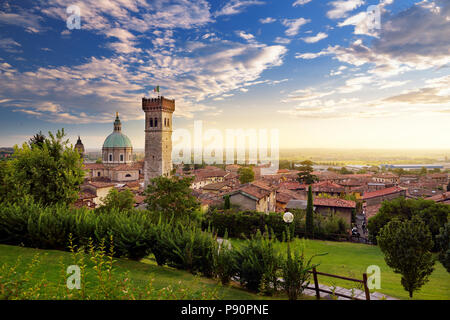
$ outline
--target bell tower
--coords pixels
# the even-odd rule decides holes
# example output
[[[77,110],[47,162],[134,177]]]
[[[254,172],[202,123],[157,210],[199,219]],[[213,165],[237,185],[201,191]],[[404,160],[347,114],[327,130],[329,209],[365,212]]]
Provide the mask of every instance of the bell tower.
[[[151,178],[161,176],[170,176],[172,169],[172,115],[175,110],[175,100],[166,99],[162,95],[155,98],[142,98],[142,108],[145,113],[145,151],[144,174],[145,187]]]

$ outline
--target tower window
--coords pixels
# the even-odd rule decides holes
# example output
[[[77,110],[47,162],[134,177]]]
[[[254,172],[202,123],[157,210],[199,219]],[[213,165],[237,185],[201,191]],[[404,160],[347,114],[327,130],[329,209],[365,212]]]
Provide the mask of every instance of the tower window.
[[[149,126],[152,127],[153,127],[153,120],[154,119],[150,118],[150,120],[149,124],[150,122]]]
[[[101,174],[99,170],[98,175],[99,178]]]
[[[157,127],[158,127],[158,120],[156,117],[154,120],[154,126]]]
[[[112,162],[113,160],[113,155],[111,154],[109,154],[109,162]]]
[[[131,177],[131,174],[126,174],[125,177]]]
[[[122,154],[120,154],[120,161],[123,162],[124,160],[124,155]]]

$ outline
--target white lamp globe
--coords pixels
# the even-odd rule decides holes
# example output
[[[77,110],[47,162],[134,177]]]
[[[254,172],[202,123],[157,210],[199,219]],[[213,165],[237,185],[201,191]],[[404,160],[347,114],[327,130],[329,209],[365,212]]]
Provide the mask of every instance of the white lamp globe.
[[[291,212],[287,212],[283,215],[283,219],[285,223],[292,223],[294,218],[294,216]]]

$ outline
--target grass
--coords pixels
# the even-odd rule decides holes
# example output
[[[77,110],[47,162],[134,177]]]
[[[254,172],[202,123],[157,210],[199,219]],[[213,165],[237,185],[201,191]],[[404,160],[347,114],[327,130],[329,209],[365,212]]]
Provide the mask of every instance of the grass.
[[[383,293],[390,296],[402,299],[409,299],[408,293],[403,288],[401,284],[401,276],[393,272],[386,264],[382,253],[378,246],[343,242],[337,242],[314,240],[297,239],[291,244],[291,248],[295,248],[299,249],[304,247],[305,253],[308,257],[313,254],[328,253],[327,255],[315,257],[312,262],[321,264],[316,269],[321,272],[361,279],[368,266],[373,265],[379,266],[381,270],[381,289],[371,290]],[[447,272],[440,262],[437,261],[434,270],[427,283],[418,292],[414,293],[413,299],[422,300],[450,300],[450,273]],[[339,286],[347,288],[355,288],[356,283],[318,275],[319,283]],[[279,243],[279,249],[286,253],[286,243]],[[233,244],[238,245],[242,240],[232,240]]]
[[[138,286],[143,287],[148,283],[150,277],[154,278],[153,287],[159,289],[172,285],[180,284],[193,290],[201,290],[204,288],[218,288],[218,294],[221,299],[225,299],[254,300],[267,298],[246,291],[234,286],[218,286],[217,282],[211,279],[197,277],[187,272],[167,267],[159,267],[152,259],[146,259],[141,262],[133,261],[125,259],[117,259],[115,264],[116,274],[128,273],[130,280]],[[72,264],[72,255],[68,252],[53,250],[45,250],[6,245],[0,245],[0,255],[1,259],[0,264],[6,263],[9,265],[14,265],[20,255],[22,263],[17,271],[22,272],[26,271],[26,266],[38,252],[42,262],[39,266],[33,279],[37,281],[44,278],[49,282],[56,285],[57,282],[61,282],[61,267],[59,263],[62,257],[65,267]],[[88,268],[92,268],[92,262],[87,262]],[[88,276],[87,283],[91,282]]]

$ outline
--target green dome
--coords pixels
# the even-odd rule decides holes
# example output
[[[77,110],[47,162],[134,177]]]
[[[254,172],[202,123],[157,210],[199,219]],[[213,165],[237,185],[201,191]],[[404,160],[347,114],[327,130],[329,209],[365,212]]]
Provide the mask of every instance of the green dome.
[[[103,146],[103,148],[132,148],[132,145],[130,139],[125,135],[120,132],[114,131],[116,132],[111,133],[105,140]]]

